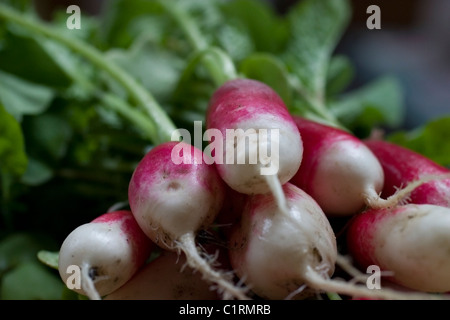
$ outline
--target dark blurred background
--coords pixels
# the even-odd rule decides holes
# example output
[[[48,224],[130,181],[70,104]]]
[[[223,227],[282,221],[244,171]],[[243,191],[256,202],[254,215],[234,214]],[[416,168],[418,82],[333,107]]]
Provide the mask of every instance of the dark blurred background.
[[[336,49],[336,53],[346,54],[354,63],[356,68],[355,79],[351,87],[356,87],[369,81],[377,76],[390,74],[396,77],[400,82],[404,91],[404,101],[407,111],[404,125],[406,129],[413,128],[435,118],[450,114],[450,1],[434,0],[352,0],[353,16],[350,24],[344,36]],[[102,5],[106,0],[35,0],[36,9],[43,18],[50,19],[55,8],[65,8],[72,4],[79,5],[83,13],[95,15],[101,12]],[[380,7],[381,13],[381,29],[369,30],[366,26],[367,18],[371,15],[365,12],[370,5],[376,5]],[[270,2],[278,13],[283,14],[293,5],[300,0],[260,0]]]

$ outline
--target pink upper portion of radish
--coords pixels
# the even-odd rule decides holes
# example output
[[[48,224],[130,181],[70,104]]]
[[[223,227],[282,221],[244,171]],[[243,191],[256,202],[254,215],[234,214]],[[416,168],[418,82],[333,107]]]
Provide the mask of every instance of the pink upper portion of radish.
[[[380,265],[379,261],[375,261],[375,250],[380,244],[378,240],[374,240],[374,238],[379,229],[384,227],[382,221],[385,219],[389,219],[393,215],[406,209],[399,207],[395,209],[373,209],[367,210],[352,217],[348,225],[346,240],[349,253],[355,260],[356,264],[365,269],[370,265]]]
[[[216,186],[211,185],[209,177],[205,175],[203,170],[207,170],[212,171],[216,170],[214,166],[206,164],[202,159],[203,155],[202,151],[194,147],[183,142],[176,142],[174,141],[161,144],[155,147],[143,157],[133,175],[130,186],[133,189],[129,192],[129,196],[133,198],[137,194],[132,190],[144,190],[146,185],[151,185],[158,181],[169,177],[174,180],[178,178],[183,180],[186,177],[195,177],[192,183],[201,183],[202,187],[212,192]],[[172,160],[172,149],[177,146],[186,146],[191,150],[191,154],[185,154],[181,148],[179,154],[183,159],[182,163],[176,165]]]
[[[141,159],[134,172],[129,183],[128,196],[130,207],[137,222],[146,235],[157,244],[167,249],[176,249],[175,242],[182,236],[206,228],[214,220],[222,205],[224,194],[224,183],[218,174],[215,166],[202,161],[203,152],[191,145],[183,142],[167,142],[157,146],[151,150]],[[180,161],[180,154],[184,161]]]
[[[262,116],[266,117],[269,116],[284,121],[284,123],[292,123],[292,118],[280,96],[270,87],[262,82],[250,79],[234,79],[227,82],[218,89],[213,95],[210,100],[207,115],[207,128],[217,128],[223,132],[226,129],[236,128],[236,124],[246,120]]]
[[[449,173],[450,170],[411,150],[392,143],[381,140],[366,140],[365,143],[378,158],[382,166],[385,173],[385,182],[382,196],[387,197],[395,193],[396,187],[400,188],[406,186],[408,183],[430,174],[442,174]],[[411,203],[420,204],[435,204],[450,207],[450,178],[444,180],[436,181],[426,183],[414,190],[410,195]]]
[[[326,125],[297,116],[293,116],[294,120],[302,137],[304,152],[302,163],[299,169],[290,181],[311,195],[319,204],[328,216],[350,215],[360,211],[367,203],[367,195],[377,196],[382,190],[384,176],[382,167],[375,156],[363,142],[351,133]]]
[[[133,215],[131,211],[127,210],[118,210],[120,211],[109,212],[102,215],[98,217],[91,221],[91,223],[97,223],[116,224],[120,225],[120,228],[123,233],[129,240],[133,242],[134,256],[133,258],[137,266],[138,265],[142,265],[149,256],[151,250],[155,247],[153,242],[148,238],[139,226]]]
[[[293,119],[299,130],[302,137],[304,150],[304,154],[300,168],[292,179],[291,182],[305,190],[312,190],[314,183],[313,175],[316,171],[315,169],[320,161],[322,153],[335,142],[344,140],[355,141],[355,148],[358,144],[362,144],[355,137],[342,130],[328,126],[297,116],[293,116]]]

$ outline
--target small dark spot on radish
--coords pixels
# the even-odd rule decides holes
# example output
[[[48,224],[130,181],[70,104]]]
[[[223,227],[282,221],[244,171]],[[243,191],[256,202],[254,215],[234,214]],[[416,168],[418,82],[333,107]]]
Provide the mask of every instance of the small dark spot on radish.
[[[174,181],[170,183],[167,188],[168,191],[173,190],[177,190],[181,187],[179,183]]]
[[[96,277],[99,276],[98,267],[91,267],[89,270],[88,274],[91,279],[91,280],[95,280]]]
[[[239,111],[241,109],[245,109],[245,106],[244,106],[240,104],[239,104],[235,111]]]
[[[116,261],[117,264],[120,264],[122,261],[119,257]]]
[[[323,257],[322,256],[317,248],[318,247],[314,247],[312,250],[313,254],[313,256],[317,259],[318,263],[321,263],[323,261]]]

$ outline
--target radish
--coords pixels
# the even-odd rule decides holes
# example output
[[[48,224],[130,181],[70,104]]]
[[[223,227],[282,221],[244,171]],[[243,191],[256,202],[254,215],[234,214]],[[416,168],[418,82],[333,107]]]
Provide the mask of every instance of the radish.
[[[381,140],[365,140],[364,142],[377,157],[383,168],[385,177],[384,187],[382,193],[382,197],[388,197],[396,193],[399,188],[411,183],[425,178],[429,176],[437,176],[442,175],[443,178],[424,183],[411,192],[409,196],[409,202],[417,204],[432,204],[450,207],[450,170],[436,163],[424,156],[411,150],[393,143]],[[444,179],[446,175],[449,179]]]
[[[304,154],[301,166],[290,182],[298,186],[314,198],[328,216],[349,216],[363,209],[366,205],[373,206],[387,206],[393,202],[387,202],[379,196],[384,184],[384,173],[381,165],[376,157],[361,140],[349,132],[297,116],[292,116],[302,136],[304,150]]]
[[[252,195],[249,199],[243,212],[240,224],[236,225],[229,239],[230,247],[229,252],[231,265],[239,277],[245,281],[258,296],[267,299],[284,299],[308,282],[308,274],[313,273],[318,277],[330,277],[334,271],[337,252],[335,236],[330,224],[317,203],[308,195],[300,189],[287,182],[283,187],[284,194],[286,195],[289,215],[280,212],[272,195],[268,194]],[[311,293],[305,290],[302,294]]]
[[[93,300],[99,300],[103,296],[116,290],[130,279],[145,262],[155,245],[141,230],[131,212],[127,210],[120,210],[103,214],[90,222],[79,226],[66,237],[61,246],[59,253],[59,263],[58,267],[59,273],[64,283],[68,284],[74,275],[73,270],[80,269],[80,287],[73,286],[73,290]]]
[[[105,297],[105,300],[214,300],[219,299],[218,293],[210,288],[210,283],[204,281],[200,273],[195,273],[194,270],[188,267],[185,268],[186,258],[184,254],[180,255],[174,252],[164,251],[162,254],[150,262],[135,274],[133,278],[117,290]]]
[[[146,235],[163,249],[174,251],[181,251],[186,255],[188,264],[192,268],[201,272],[206,280],[217,284],[223,293],[225,298],[233,297],[241,299],[246,299],[243,289],[237,287],[219,271],[213,269],[203,257],[204,253],[200,252],[196,245],[196,236],[198,232],[206,229],[213,223],[221,208],[224,200],[225,186],[214,165],[206,163],[203,159],[203,151],[187,143],[173,141],[160,144],[149,151],[138,164],[134,171],[129,184],[128,195],[129,203],[137,222]]]
[[[246,194],[259,194],[271,192],[276,195],[280,207],[284,207],[284,197],[280,186],[289,181],[299,168],[303,153],[302,141],[300,133],[280,96],[269,86],[257,80],[236,78],[226,82],[215,91],[209,102],[206,117],[207,137],[217,149],[214,155],[215,164],[221,177],[230,187],[238,192]]]
[[[241,280],[258,296],[264,299],[301,299],[309,297],[313,294],[328,291],[357,297],[402,299],[416,296],[388,289],[372,290],[364,286],[331,278],[334,272],[336,263],[342,260],[337,251],[336,239],[332,228],[325,214],[315,200],[301,189],[290,183],[286,183],[282,187],[287,200],[288,212],[280,211],[275,200],[271,193],[249,196],[240,223],[235,225],[229,239],[229,253],[231,266]]]
[[[352,218],[347,230],[347,243],[348,251],[357,266],[365,268],[370,265],[377,265],[380,269],[392,272],[393,276],[388,279],[407,288],[424,292],[441,293],[450,292],[450,208],[427,204],[407,204],[396,208],[371,209],[356,215]]]

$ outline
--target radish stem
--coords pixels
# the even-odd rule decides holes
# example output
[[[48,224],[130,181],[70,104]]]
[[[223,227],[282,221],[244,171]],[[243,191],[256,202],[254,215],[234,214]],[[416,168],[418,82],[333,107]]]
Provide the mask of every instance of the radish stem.
[[[150,117],[157,128],[156,133],[151,137],[155,145],[165,141],[170,141],[172,133],[176,128],[172,121],[164,111],[152,95],[138,82],[120,67],[111,61],[104,58],[104,55],[96,48],[79,39],[66,37],[58,31],[38,21],[26,18],[10,9],[6,6],[0,4],[0,17],[6,20],[18,24],[34,33],[50,38],[64,45],[82,56],[100,69],[105,71],[114,79],[124,87],[136,103],[141,106]]]
[[[219,292],[223,293],[223,298],[226,299],[237,298],[241,300],[248,300],[249,298],[245,295],[244,290],[239,288],[233,284],[230,280],[226,280],[224,274],[213,269],[207,260],[201,257],[195,243],[195,237],[193,233],[188,233],[180,237],[177,243],[178,247],[186,254],[187,264],[193,269],[201,272],[205,280],[217,284]]]

